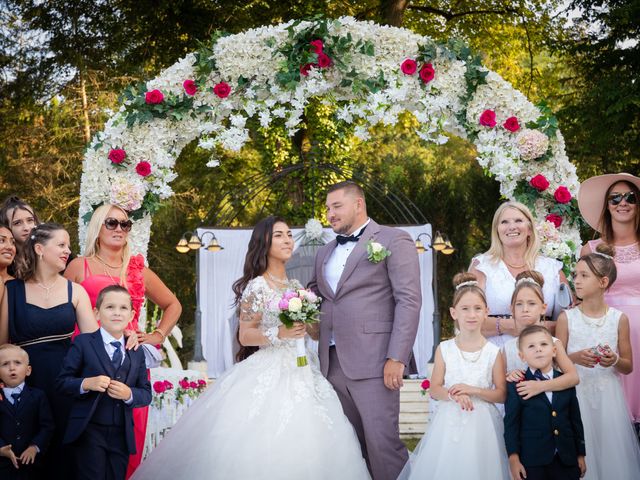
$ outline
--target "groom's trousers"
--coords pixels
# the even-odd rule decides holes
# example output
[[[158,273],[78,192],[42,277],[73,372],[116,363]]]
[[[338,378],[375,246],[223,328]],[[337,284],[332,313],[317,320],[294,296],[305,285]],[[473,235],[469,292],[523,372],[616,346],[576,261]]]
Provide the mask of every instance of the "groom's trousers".
[[[354,427],[361,445],[363,455],[374,480],[396,480],[403,467],[408,459],[408,453],[404,444],[399,437],[399,416],[400,398],[399,391],[390,390],[385,387],[383,377],[359,380],[348,379],[342,370],[335,347],[331,346],[329,350],[329,366],[327,378],[334,388],[339,398],[346,416]]]

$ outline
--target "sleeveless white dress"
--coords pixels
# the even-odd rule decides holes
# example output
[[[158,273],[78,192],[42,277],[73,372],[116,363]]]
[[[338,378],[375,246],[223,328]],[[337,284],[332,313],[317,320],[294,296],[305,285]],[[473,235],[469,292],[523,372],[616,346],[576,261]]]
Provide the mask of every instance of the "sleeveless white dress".
[[[584,428],[585,438],[587,471],[584,480],[620,479],[640,479],[640,450],[627,409],[620,379],[614,368],[605,368],[599,365],[592,368],[575,365],[581,379],[576,388]],[[585,315],[577,307],[566,311],[568,320],[569,338],[567,348],[569,354],[601,344],[608,344],[612,350],[617,352],[618,340],[618,324],[622,312],[614,308],[609,308],[603,324],[599,326],[599,322]]]
[[[503,437],[503,420],[494,404],[473,397],[474,411],[463,411],[456,402],[448,401],[438,402],[437,411],[425,435],[416,448],[397,480],[456,479],[497,480],[510,478],[508,463]],[[483,388],[491,388],[493,384],[492,377],[492,370],[499,352],[499,348],[488,341],[479,352],[473,353],[461,352],[452,338],[439,344],[446,367],[444,384],[447,389],[458,382]]]
[[[485,293],[490,315],[511,315],[511,298],[515,288],[515,278],[511,273],[504,261],[500,260],[496,262],[488,254],[482,254],[473,258],[472,265],[476,263],[475,268],[483,273],[486,277]],[[535,270],[542,274],[544,279],[543,292],[547,309],[545,315],[552,317],[556,293],[559,287],[559,273],[562,268],[562,262],[542,255],[538,255],[535,262]],[[488,340],[502,348],[505,343],[515,337],[505,334],[506,335],[489,337]]]
[[[198,480],[209,479],[232,480],[304,480],[370,479],[355,431],[344,414],[336,393],[319,371],[317,355],[307,350],[308,367],[296,366],[295,340],[277,340],[274,345],[265,346],[245,360],[233,366],[197,399],[134,474],[133,479],[172,480],[181,479]],[[283,292],[271,289],[263,277],[257,277],[248,284],[242,297],[241,308],[244,316],[261,315],[261,328],[265,333],[281,324],[278,318],[277,303]],[[291,287],[302,288],[296,281]]]

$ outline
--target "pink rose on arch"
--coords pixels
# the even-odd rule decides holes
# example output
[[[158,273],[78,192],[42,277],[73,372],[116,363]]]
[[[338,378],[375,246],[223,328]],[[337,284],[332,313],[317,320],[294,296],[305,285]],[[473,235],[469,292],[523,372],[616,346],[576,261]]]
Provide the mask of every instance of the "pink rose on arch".
[[[332,61],[330,57],[324,53],[320,52],[322,53],[317,54],[318,58],[318,62],[317,63],[320,68],[327,68],[332,65]]]
[[[507,118],[505,122],[503,123],[503,127],[507,130],[511,132],[515,132],[519,130],[520,128],[519,121],[518,123],[517,117],[513,116],[508,118]]]
[[[220,98],[224,98],[228,97],[231,92],[231,87],[225,82],[221,82],[217,84],[216,84],[213,89],[214,93]]]
[[[164,99],[164,95],[163,94],[160,90],[156,89],[153,90],[145,93],[145,102],[148,104],[158,104],[162,103]]]
[[[312,47],[312,52],[318,54],[323,53],[323,50],[324,46],[323,41],[319,39],[315,39],[310,42],[310,44]]]
[[[426,63],[428,64],[423,65],[419,72],[419,75],[421,79],[425,84],[428,83],[433,80],[435,75],[435,71],[431,63]]]
[[[308,76],[309,74],[310,69],[314,66],[313,65],[312,63],[308,63],[306,64],[301,66],[300,68],[300,72],[302,76]]]
[[[401,71],[406,75],[413,75],[416,73],[417,69],[417,64],[415,60],[407,58],[402,62],[401,67]]]
[[[565,204],[570,202],[572,198],[571,194],[567,188],[563,186],[559,186],[554,193],[554,198],[558,203]]]
[[[126,151],[122,149],[113,149],[109,151],[108,157],[111,162],[115,164],[120,164],[125,160],[126,156]]]
[[[192,96],[197,92],[197,88],[196,84],[194,80],[193,80],[188,79],[183,82],[183,87],[185,91],[186,94]]]
[[[149,176],[151,173],[151,165],[149,162],[145,161],[140,161],[136,166],[136,171],[140,176],[145,177]]]
[[[166,391],[166,387],[164,381],[157,381],[153,383],[153,388],[156,393],[161,394],[165,392]]]
[[[545,191],[549,186],[549,182],[546,178],[546,177],[541,174],[539,174],[533,177],[532,177],[530,181],[530,185],[540,192]]]
[[[190,384],[189,380],[185,377],[179,381],[179,386],[184,389],[188,389],[190,385]]]
[[[494,111],[487,109],[480,116],[479,123],[483,126],[490,127],[492,128],[496,126],[496,115]]]
[[[558,228],[561,226],[563,219],[562,217],[556,214],[548,214],[545,218],[546,221],[553,223],[556,228]]]

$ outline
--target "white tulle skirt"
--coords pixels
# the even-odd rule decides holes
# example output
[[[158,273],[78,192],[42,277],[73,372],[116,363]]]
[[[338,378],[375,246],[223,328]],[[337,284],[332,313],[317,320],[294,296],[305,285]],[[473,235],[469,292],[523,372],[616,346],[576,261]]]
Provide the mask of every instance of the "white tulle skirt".
[[[295,349],[287,346],[264,348],[229,370],[190,407],[134,474],[133,480],[217,479],[232,480],[370,479],[354,429],[345,416],[336,393],[317,368],[317,357],[308,352],[311,367],[297,367]]]
[[[510,476],[507,457],[503,437],[503,421],[496,407],[490,403],[474,400],[474,411],[463,411],[456,402],[439,402],[437,411],[424,437],[419,443],[399,476],[397,480],[425,480],[429,479],[440,480],[450,479],[509,480]]]
[[[587,471],[582,480],[623,479],[640,479],[640,449],[626,405],[620,379],[611,369],[603,370],[600,366],[588,371],[583,367],[578,367],[581,381],[576,388],[584,430]]]

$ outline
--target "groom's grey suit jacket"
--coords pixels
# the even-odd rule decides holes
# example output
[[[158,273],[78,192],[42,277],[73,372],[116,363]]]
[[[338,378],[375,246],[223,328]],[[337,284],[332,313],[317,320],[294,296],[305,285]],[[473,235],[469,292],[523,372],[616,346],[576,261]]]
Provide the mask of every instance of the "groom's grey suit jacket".
[[[334,293],[324,277],[326,264],[337,243],[334,239],[319,250],[316,256],[314,274],[309,286],[323,297],[321,307],[319,349],[320,363],[323,374],[327,376],[329,364],[329,343],[332,330],[336,346],[336,352],[344,374],[354,380],[382,377],[385,362],[389,357],[408,365],[418,326],[421,303],[420,272],[416,248],[410,235],[399,229],[382,226],[371,220],[348,258]],[[368,241],[378,242],[391,252],[390,256],[377,264],[368,260],[367,247]]]

